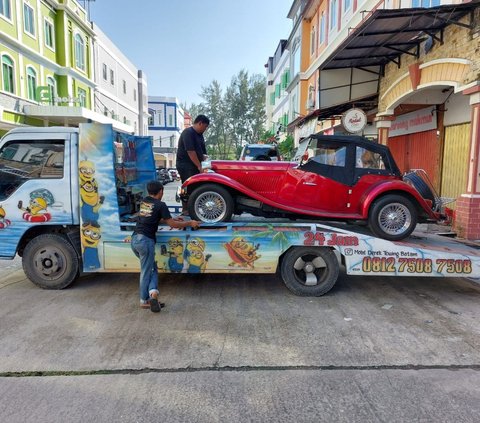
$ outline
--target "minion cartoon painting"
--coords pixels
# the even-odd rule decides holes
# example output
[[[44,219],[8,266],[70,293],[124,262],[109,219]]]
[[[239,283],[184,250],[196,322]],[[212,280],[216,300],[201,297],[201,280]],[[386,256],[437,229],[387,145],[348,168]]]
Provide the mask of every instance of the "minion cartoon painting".
[[[18,203],[18,209],[23,210],[22,218],[29,222],[47,222],[51,220],[51,215],[48,211],[48,206],[54,203],[53,195],[49,191],[44,189],[41,189],[30,193],[30,200],[27,207],[23,207],[23,201],[20,200]]]
[[[79,163],[80,198],[80,204],[82,220],[87,221],[94,222],[98,221],[99,215],[99,209],[104,201],[104,197],[99,195],[98,190],[98,182],[94,179],[95,171],[95,167],[92,161],[84,160]]]
[[[11,224],[11,222],[10,220],[6,218],[6,213],[3,207],[0,204],[0,229],[3,229],[7,227]]]
[[[185,255],[187,263],[187,273],[201,273],[205,272],[206,266],[208,261],[211,256],[210,254],[204,255],[205,247],[205,243],[202,239],[197,237],[189,239],[187,235],[187,245],[185,251]]]
[[[168,261],[168,267],[172,273],[179,273],[182,271],[184,264],[184,248],[183,244],[182,239],[178,238],[179,237],[175,237],[168,240],[168,248],[167,252],[169,256]]]
[[[256,251],[260,248],[260,244],[255,245],[252,243],[247,241],[242,237],[234,237],[230,242],[223,244],[228,253],[232,261],[228,266],[235,266],[254,269],[254,262],[259,259],[262,255],[257,255]]]
[[[83,262],[85,269],[97,269],[101,267],[98,255],[98,244],[101,237],[101,230],[99,225],[95,222],[84,222],[82,225],[82,234],[81,239]]]

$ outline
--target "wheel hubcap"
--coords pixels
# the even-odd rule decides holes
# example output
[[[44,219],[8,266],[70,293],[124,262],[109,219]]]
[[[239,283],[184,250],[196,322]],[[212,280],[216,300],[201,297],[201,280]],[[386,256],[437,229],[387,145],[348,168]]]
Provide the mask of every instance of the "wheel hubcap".
[[[391,203],[382,208],[379,214],[378,219],[378,223],[382,230],[386,233],[392,235],[398,235],[406,231],[410,226],[412,222],[412,217],[409,209],[404,204],[400,203]]]
[[[321,275],[326,269],[326,264],[324,260],[319,256],[315,257],[315,256],[308,255],[306,256],[302,256],[297,259],[294,264],[294,268],[296,272],[297,277],[306,285],[310,286],[317,285],[320,281]]]
[[[225,199],[221,195],[217,193],[212,191],[207,192],[203,193],[196,199],[194,206],[196,214],[202,221],[212,223],[218,222],[222,220],[226,213],[226,209],[227,207]]]
[[[61,256],[57,251],[47,249],[39,252],[36,256],[34,260],[35,267],[39,273],[44,276],[53,278],[63,273],[63,265],[64,261]]]

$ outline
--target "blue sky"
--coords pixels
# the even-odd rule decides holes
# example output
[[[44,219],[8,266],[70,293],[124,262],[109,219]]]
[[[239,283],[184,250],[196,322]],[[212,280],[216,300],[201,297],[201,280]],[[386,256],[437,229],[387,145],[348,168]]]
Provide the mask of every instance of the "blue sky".
[[[137,67],[147,73],[149,95],[175,96],[188,105],[202,101],[198,95],[202,86],[208,86],[213,79],[218,80],[224,89],[228,86],[232,77],[245,68],[250,74],[257,73],[265,74],[264,66],[269,56],[273,55],[280,39],[288,38],[293,23],[286,16],[294,0],[143,0],[134,2],[127,0],[96,0],[90,4],[90,17]],[[134,9],[126,5],[135,5]]]

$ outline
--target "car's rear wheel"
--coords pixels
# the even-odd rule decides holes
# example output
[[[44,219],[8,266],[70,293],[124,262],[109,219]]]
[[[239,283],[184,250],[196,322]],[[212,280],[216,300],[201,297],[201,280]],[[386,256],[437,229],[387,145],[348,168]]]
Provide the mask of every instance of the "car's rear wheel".
[[[199,187],[193,191],[188,200],[188,208],[189,214],[193,219],[208,223],[214,223],[228,221],[231,219],[233,213],[234,205],[233,199],[228,190],[219,185],[213,184],[207,184]]]
[[[412,233],[416,226],[418,218],[415,206],[408,198],[398,195],[387,195],[375,201],[370,210],[369,217],[369,227],[375,235],[381,238],[394,241],[408,237]]]

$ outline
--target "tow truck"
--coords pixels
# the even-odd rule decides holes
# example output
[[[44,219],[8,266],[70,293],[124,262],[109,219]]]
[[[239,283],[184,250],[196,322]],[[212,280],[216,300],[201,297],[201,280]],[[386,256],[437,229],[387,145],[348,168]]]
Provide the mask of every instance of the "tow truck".
[[[69,287],[82,273],[103,272],[139,272],[139,264],[130,247],[132,220],[144,195],[147,182],[156,178],[151,139],[115,132],[109,124],[83,124],[78,128],[15,128],[5,135],[0,142],[0,259],[13,259],[17,254],[22,257],[23,268],[28,278],[40,288],[59,289]],[[402,241],[390,241],[378,238],[361,229],[352,230],[346,226],[303,221],[290,222],[279,219],[245,219],[204,225],[197,230],[174,230],[160,225],[157,235],[156,259],[159,272],[197,274],[201,273],[264,274],[278,272],[286,286],[295,294],[305,296],[320,296],[327,293],[335,284],[342,265],[348,275],[394,276],[463,277],[480,277],[480,256],[476,246],[437,236],[417,233]]]

